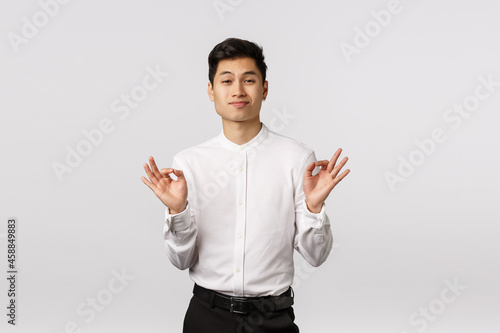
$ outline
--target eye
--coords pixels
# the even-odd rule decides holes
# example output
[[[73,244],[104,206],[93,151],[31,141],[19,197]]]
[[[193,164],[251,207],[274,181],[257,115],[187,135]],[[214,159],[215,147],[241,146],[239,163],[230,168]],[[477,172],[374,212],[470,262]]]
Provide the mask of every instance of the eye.
[[[245,82],[249,82],[254,83],[255,81],[251,79],[247,79],[246,81],[245,79]]]
[[[231,81],[229,80],[223,80],[222,83],[228,83]]]

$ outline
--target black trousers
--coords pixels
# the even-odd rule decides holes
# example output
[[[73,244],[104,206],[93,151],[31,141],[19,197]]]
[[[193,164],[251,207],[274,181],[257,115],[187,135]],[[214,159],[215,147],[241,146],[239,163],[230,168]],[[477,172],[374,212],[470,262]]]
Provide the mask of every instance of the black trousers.
[[[299,333],[299,329],[294,322],[295,318],[293,307],[278,311],[272,312],[261,312],[257,311],[247,314],[242,314],[232,313],[227,310],[216,307],[211,308],[208,303],[193,295],[186,313],[184,320],[183,333],[282,333]]]

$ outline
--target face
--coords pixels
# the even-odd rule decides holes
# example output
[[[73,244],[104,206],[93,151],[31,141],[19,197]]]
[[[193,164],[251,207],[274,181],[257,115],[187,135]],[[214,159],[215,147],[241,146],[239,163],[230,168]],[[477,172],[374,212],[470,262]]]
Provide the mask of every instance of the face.
[[[213,79],[213,86],[209,81],[208,88],[209,99],[213,101],[217,113],[226,121],[242,122],[249,121],[260,121],[259,115],[262,102],[267,97],[268,87],[268,82],[262,83],[262,77],[260,72],[256,65],[255,60],[251,58],[237,58],[233,59],[227,59],[220,61]]]

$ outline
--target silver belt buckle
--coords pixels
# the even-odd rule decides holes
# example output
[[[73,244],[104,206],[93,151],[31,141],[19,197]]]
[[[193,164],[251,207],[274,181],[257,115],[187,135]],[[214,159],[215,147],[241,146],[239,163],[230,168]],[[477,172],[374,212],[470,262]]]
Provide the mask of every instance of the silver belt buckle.
[[[234,302],[237,301],[242,301],[240,302],[246,301],[246,299],[241,297],[233,296],[231,296],[230,299],[230,313],[245,314],[247,313],[242,311],[236,310],[234,308]]]

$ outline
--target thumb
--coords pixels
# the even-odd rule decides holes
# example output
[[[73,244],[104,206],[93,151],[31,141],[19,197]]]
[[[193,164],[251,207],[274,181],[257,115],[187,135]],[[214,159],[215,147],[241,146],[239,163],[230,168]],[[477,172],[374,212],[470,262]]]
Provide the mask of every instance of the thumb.
[[[307,166],[305,170],[304,177],[311,177],[312,175],[312,173],[315,168],[316,167],[315,162],[310,163],[308,166]]]
[[[184,176],[183,172],[184,171],[180,170],[173,169],[173,173],[179,178],[183,178]]]

